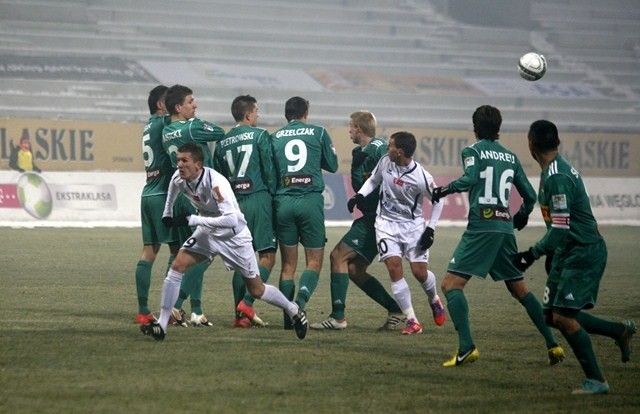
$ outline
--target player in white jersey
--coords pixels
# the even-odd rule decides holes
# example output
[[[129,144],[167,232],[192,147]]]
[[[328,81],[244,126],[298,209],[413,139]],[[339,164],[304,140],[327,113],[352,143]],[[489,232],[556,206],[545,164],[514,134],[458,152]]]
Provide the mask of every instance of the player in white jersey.
[[[161,300],[161,313],[158,321],[140,326],[141,331],[157,340],[164,340],[173,305],[178,297],[181,280],[185,272],[195,264],[207,260],[213,260],[215,256],[220,255],[226,267],[239,272],[243,275],[246,288],[254,298],[261,299],[284,310],[293,320],[296,334],[301,340],[305,337],[308,326],[305,312],[296,304],[290,301],[275,287],[264,284],[259,276],[258,264],[252,246],[252,237],[229,182],[219,173],[208,167],[203,167],[204,154],[202,148],[195,143],[188,143],[178,148],[178,168],[171,180],[162,221],[169,227],[188,224],[197,228],[179,251],[164,281]],[[173,205],[179,193],[183,193],[200,214],[194,215],[172,217]]]
[[[428,268],[429,247],[433,244],[435,229],[443,208],[442,204],[433,204],[429,222],[426,228],[423,213],[423,201],[425,196],[431,201],[431,190],[436,187],[433,177],[419,164],[412,157],[416,147],[416,141],[413,134],[404,131],[394,133],[390,138],[387,150],[387,155],[380,159],[371,176],[353,198],[349,199],[348,206],[350,212],[363,201],[364,197],[380,186],[380,195],[375,226],[379,257],[386,265],[392,282],[391,286],[394,297],[407,318],[407,323],[401,334],[414,334],[422,332],[422,325],[418,320],[413,309],[409,287],[403,276],[402,257],[409,261],[413,276],[418,280],[429,299],[435,323],[440,326],[445,322],[445,311],[436,289],[436,277]]]

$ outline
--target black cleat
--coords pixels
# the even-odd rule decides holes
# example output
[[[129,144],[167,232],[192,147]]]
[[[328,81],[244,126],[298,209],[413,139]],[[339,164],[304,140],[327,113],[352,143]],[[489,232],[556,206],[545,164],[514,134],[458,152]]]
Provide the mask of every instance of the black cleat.
[[[164,340],[166,335],[165,331],[162,328],[157,322],[152,323],[140,325],[140,329],[143,334],[146,335],[152,336],[155,340],[160,341]]]
[[[308,327],[308,322],[307,317],[305,311],[299,308],[298,313],[293,316],[293,326],[295,330],[296,334],[299,339],[304,339],[307,333]]]

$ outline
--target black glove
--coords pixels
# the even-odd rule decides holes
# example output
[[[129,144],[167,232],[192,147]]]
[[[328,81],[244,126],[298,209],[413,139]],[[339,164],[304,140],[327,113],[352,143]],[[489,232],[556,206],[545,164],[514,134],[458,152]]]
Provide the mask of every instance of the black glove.
[[[519,211],[513,216],[513,227],[519,231],[521,230],[527,225],[529,216]]]
[[[548,276],[551,270],[552,264],[552,263],[554,256],[553,252],[549,254],[547,254],[545,261],[545,270],[547,274]]]
[[[354,207],[357,206],[360,210],[360,203],[362,203],[363,202],[365,197],[361,194],[360,193],[356,193],[353,197],[348,200],[347,207],[349,212],[353,214]]]
[[[175,217],[175,218],[167,216],[162,218],[162,223],[167,227],[176,227],[187,226],[189,223],[189,216],[191,215],[185,214]]]
[[[357,168],[361,166],[364,162],[368,156],[368,154],[363,151],[360,147],[355,147],[352,151],[352,165],[351,163],[352,168]]]
[[[526,271],[536,260],[530,248],[529,250],[522,252],[517,253],[513,259],[513,263],[515,267],[522,271]]]
[[[450,194],[451,194],[451,192],[447,186],[436,187],[432,192],[432,202],[433,204],[438,203],[441,198],[445,197]]]
[[[172,217],[168,216],[164,217],[162,217],[162,222],[165,227],[173,227],[173,221],[174,221]]]
[[[434,241],[434,229],[430,228],[431,227],[426,227],[426,228],[422,234],[420,240],[419,244],[421,250],[425,251],[431,247]]]

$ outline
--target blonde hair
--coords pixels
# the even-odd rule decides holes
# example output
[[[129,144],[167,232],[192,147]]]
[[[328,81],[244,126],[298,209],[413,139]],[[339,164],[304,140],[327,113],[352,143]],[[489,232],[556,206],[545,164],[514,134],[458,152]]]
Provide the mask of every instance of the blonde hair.
[[[361,110],[353,113],[350,115],[351,121],[353,125],[359,127],[366,136],[371,137],[375,137],[376,133],[376,129],[377,123],[376,119],[373,113],[369,111],[365,110]]]

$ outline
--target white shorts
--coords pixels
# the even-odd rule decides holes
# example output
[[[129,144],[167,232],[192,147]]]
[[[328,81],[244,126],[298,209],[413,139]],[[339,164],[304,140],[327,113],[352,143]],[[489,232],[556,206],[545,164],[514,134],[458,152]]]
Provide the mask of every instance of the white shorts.
[[[211,235],[208,229],[198,226],[192,236],[183,243],[182,249],[205,256],[212,261],[217,255],[221,256],[223,262],[228,270],[234,270],[240,272],[244,277],[249,279],[259,276],[259,271],[256,256],[252,246],[252,239],[250,231],[246,227],[239,233],[230,238],[221,239]]]
[[[383,261],[390,257],[398,257],[405,258],[412,263],[421,262],[428,263],[429,251],[422,251],[419,247],[419,242],[424,229],[424,222],[396,222],[384,220],[378,217],[375,224],[376,230],[376,237],[379,256],[379,261]]]

